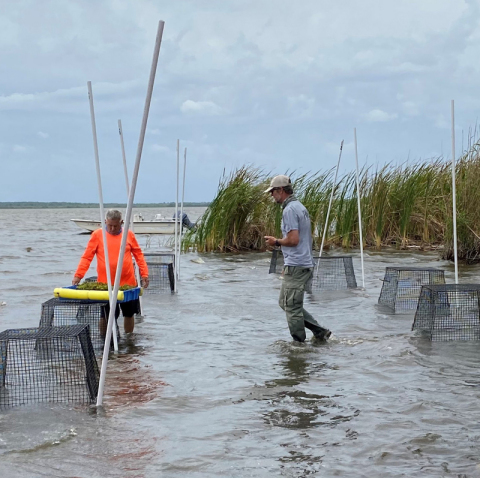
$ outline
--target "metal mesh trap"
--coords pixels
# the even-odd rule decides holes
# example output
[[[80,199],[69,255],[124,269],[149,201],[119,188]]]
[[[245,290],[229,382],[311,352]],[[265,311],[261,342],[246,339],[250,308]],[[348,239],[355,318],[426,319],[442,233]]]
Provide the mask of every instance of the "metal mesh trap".
[[[418,330],[433,340],[480,340],[480,284],[441,284],[437,285],[426,285],[422,286],[414,321],[411,330]]]
[[[395,311],[400,310],[409,310],[416,309],[422,285],[445,284],[444,271],[434,268],[395,267],[387,267],[386,270],[378,303],[389,307]]]
[[[144,255],[145,261],[149,264],[167,264],[172,263],[175,268],[175,252],[145,252]]]
[[[144,289],[144,295],[156,294],[164,292],[174,292],[175,288],[174,266],[173,262],[169,263],[154,262],[150,262],[150,258],[145,257],[147,263],[149,274],[149,284],[148,288]]]
[[[103,309],[106,302],[95,302],[83,300],[52,298],[42,304],[39,327],[53,327],[77,325],[89,325],[89,330],[92,344],[96,351],[103,349],[105,338],[101,336],[99,322],[101,317],[107,317]],[[117,337],[120,337],[118,325],[117,327]]]
[[[309,292],[322,289],[336,290],[350,288],[356,288],[357,286],[353,265],[352,256],[345,256],[330,256],[314,257],[314,271],[312,281],[306,286]],[[283,269],[284,263],[283,255],[281,249],[273,249],[270,264],[269,273],[281,273]]]
[[[357,286],[353,265],[352,256],[324,256],[320,257],[314,257],[314,271],[311,283],[308,287],[311,291],[323,289],[328,290],[337,290],[349,288],[356,288]]]
[[[11,329],[0,333],[0,407],[8,407],[30,403],[49,402],[66,402],[89,403],[95,401],[98,392],[99,372],[87,325],[75,325],[77,326],[15,329]]]

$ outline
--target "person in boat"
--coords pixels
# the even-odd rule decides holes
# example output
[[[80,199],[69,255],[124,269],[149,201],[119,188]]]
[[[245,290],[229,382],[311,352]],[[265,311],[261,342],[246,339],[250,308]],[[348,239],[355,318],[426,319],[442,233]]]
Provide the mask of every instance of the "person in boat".
[[[186,227],[187,229],[192,230],[196,230],[197,227],[196,224],[191,222],[188,216],[185,212],[183,212],[182,217],[182,225]],[[180,217],[181,213],[179,210],[178,212],[173,214],[172,218],[174,219]]]
[[[308,212],[301,202],[295,197],[290,178],[284,175],[280,175],[273,178],[269,187],[265,192],[271,194],[276,203],[280,204],[283,210],[281,224],[283,238],[279,239],[272,236],[265,236],[266,243],[270,246],[281,247],[284,258],[283,278],[279,300],[280,307],[285,311],[290,333],[295,341],[304,342],[306,338],[305,327],[311,330],[315,338],[323,341],[329,338],[331,333],[328,329],[321,327],[311,314],[303,308],[304,295],[306,286],[312,277],[314,268],[312,247],[311,224]]]
[[[78,285],[87,272],[94,257],[97,256],[97,282],[107,283],[107,278],[102,229],[97,229],[92,234],[78,265],[72,281],[72,285]],[[127,285],[137,287],[132,256],[135,260],[140,272],[142,287],[147,288],[149,284],[148,268],[141,249],[133,232],[129,229],[120,282],[120,286]],[[113,285],[116,273],[117,265],[123,234],[123,225],[122,212],[112,209],[106,212],[105,225],[110,266],[110,277]],[[138,299],[122,303],[120,307],[124,318],[124,329],[127,334],[134,331],[134,315],[140,312],[140,304]],[[110,307],[108,303],[102,309],[102,315],[99,326],[101,334],[105,336],[109,311]],[[119,315],[119,305],[117,304],[116,315],[117,319]]]

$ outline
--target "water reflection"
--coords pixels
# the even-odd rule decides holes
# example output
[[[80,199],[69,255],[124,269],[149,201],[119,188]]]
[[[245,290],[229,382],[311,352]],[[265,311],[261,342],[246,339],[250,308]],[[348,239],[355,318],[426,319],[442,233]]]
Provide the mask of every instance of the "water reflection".
[[[305,345],[293,343],[290,346],[286,347],[286,352],[279,364],[284,375],[282,377],[266,382],[266,387],[287,386],[291,386],[298,385],[304,382],[307,382],[309,377],[309,362],[307,362],[306,356],[309,352],[305,350]]]
[[[274,394],[268,393],[266,397],[270,406],[263,416],[265,423],[272,426],[303,430],[318,426],[334,427],[341,422],[348,421],[358,414],[358,410],[346,410],[335,400],[343,396],[307,392],[304,388],[311,389],[309,383],[312,376],[318,382],[326,370],[335,369],[324,362],[319,362],[318,357],[323,347],[318,347],[308,344],[300,344],[292,343],[285,347],[279,365],[282,373],[281,377],[265,382],[266,389],[274,390]],[[317,388],[321,390],[327,388],[318,384]]]

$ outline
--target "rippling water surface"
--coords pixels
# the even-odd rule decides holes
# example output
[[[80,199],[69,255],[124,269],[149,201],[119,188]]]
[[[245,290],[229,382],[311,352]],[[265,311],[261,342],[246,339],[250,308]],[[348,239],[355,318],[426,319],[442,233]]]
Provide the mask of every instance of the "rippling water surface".
[[[367,253],[365,259],[366,290],[318,293],[307,298],[306,308],[335,334],[327,344],[291,342],[284,315],[277,303],[280,277],[268,274],[269,254],[207,255],[186,254],[181,259],[179,293],[144,296],[144,318],[136,324],[134,336],[120,340],[120,354],[110,356],[103,408],[49,404],[22,406],[0,411],[0,476],[31,477],[310,477],[480,477],[480,344],[476,342],[428,342],[410,332],[414,314],[390,314],[376,306],[386,265],[406,265],[445,268],[447,282],[454,282],[452,265],[438,260],[436,253]],[[0,329],[38,326],[41,304],[52,297],[53,287],[68,285],[89,237],[81,233],[69,218],[97,218],[97,210],[0,210],[0,304]],[[462,282],[479,282],[480,267],[460,270]],[[163,245],[158,237],[138,236],[141,246],[155,250]],[[357,282],[361,284],[360,259],[354,252]],[[192,220],[201,215],[201,209],[186,209]],[[148,219],[156,212],[170,211],[139,210]]]

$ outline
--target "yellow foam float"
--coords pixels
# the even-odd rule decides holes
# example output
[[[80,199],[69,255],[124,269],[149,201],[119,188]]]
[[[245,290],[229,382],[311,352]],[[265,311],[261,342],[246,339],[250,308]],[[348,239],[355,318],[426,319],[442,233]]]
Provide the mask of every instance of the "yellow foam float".
[[[70,287],[56,288],[54,290],[54,297],[58,298],[78,300],[105,301],[109,301],[109,295],[108,291],[86,290],[77,290],[75,286],[68,286]],[[143,288],[137,287],[124,291],[118,291],[117,298],[117,302],[125,302],[137,299],[137,298],[143,294]]]

